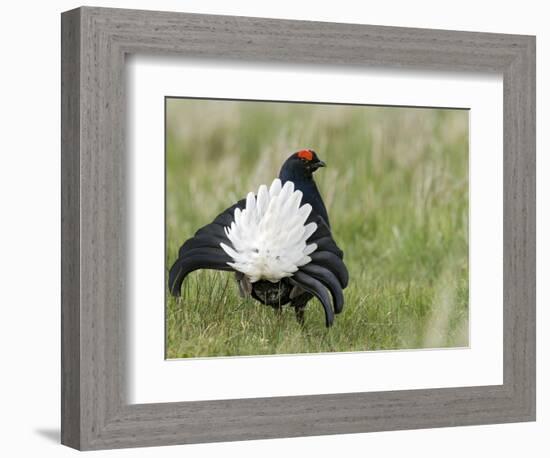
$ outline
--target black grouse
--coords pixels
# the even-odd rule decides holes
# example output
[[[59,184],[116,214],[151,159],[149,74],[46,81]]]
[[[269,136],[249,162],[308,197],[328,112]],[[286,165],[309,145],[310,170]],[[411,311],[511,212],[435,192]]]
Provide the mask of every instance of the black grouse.
[[[299,322],[303,323],[305,306],[314,295],[324,307],[326,327],[332,326],[334,315],[342,311],[344,303],[343,290],[348,284],[348,273],[343,260],[343,254],[332,237],[327,210],[312,175],[318,168],[326,166],[313,150],[305,149],[292,154],[283,164],[279,176],[269,187],[262,185],[256,194],[251,192],[247,196],[218,215],[213,222],[201,228],[179,248],[178,258],[169,270],[169,289],[172,295],[180,296],[183,279],[196,269],[234,270],[242,296],[251,296],[262,303],[277,309],[288,303],[294,308]]]

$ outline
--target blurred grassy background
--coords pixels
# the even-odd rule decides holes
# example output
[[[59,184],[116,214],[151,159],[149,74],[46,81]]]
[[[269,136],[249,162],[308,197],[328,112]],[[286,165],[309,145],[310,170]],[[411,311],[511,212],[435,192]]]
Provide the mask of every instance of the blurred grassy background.
[[[166,352],[167,358],[447,347],[468,346],[468,112],[459,110],[194,100],[169,98],[167,104],[166,161],[166,270],[174,263],[179,246],[200,227],[211,222],[218,213],[278,175],[281,164],[293,152],[303,148],[313,148],[328,166],[314,175],[330,214],[334,238],[344,251],[351,282],[345,292],[345,307],[330,330],[325,329],[322,306],[314,299],[308,305],[304,330],[296,322],[293,310],[287,307],[281,315],[251,299],[241,299],[231,273],[198,270],[187,277],[179,300],[167,295]]]

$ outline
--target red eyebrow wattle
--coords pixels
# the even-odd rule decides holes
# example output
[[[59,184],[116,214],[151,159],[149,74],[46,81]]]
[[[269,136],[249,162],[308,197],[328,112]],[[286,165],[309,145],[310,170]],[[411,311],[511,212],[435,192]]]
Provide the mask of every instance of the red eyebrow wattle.
[[[305,159],[309,161],[313,160],[313,155],[312,151],[308,149],[306,149],[298,151],[297,156],[302,159]]]

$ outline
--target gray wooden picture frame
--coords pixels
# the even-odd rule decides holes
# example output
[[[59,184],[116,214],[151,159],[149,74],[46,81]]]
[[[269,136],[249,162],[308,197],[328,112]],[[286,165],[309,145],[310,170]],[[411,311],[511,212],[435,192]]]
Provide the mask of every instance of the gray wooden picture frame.
[[[535,420],[535,37],[527,36],[328,23],[83,7],[62,14],[62,429],[62,443],[81,450],[303,436],[525,421]],[[125,362],[127,253],[125,116],[125,56],[129,54],[156,54],[297,64],[325,64],[351,66],[379,66],[452,71],[490,72],[503,74],[504,96],[504,344],[502,385],[449,388],[135,405],[127,403]]]

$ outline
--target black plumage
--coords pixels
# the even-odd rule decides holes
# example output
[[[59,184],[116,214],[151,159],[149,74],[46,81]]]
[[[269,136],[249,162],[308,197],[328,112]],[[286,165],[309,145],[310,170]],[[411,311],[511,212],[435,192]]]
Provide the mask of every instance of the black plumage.
[[[348,284],[348,272],[343,260],[343,253],[334,240],[331,233],[326,209],[312,176],[313,172],[324,164],[312,150],[303,150],[292,155],[283,165],[280,175],[281,181],[292,181],[297,189],[303,193],[301,205],[308,203],[313,207],[306,223],[316,222],[317,228],[307,241],[308,245],[315,242],[317,249],[309,255],[312,261],[300,267],[292,276],[281,278],[277,283],[263,279],[251,283],[243,273],[237,271],[228,264],[234,260],[221,248],[220,243],[232,246],[225,230],[234,220],[235,210],[246,208],[246,199],[241,200],[218,215],[213,222],[201,228],[180,247],[177,260],[170,269],[168,281],[170,293],[175,296],[180,296],[182,283],[186,276],[196,269],[207,269],[235,271],[241,293],[250,295],[262,303],[277,308],[289,303],[294,307],[299,321],[303,321],[304,308],[314,295],[321,303],[325,313],[325,323],[327,327],[333,325],[334,315],[342,311],[344,304],[343,290]]]

